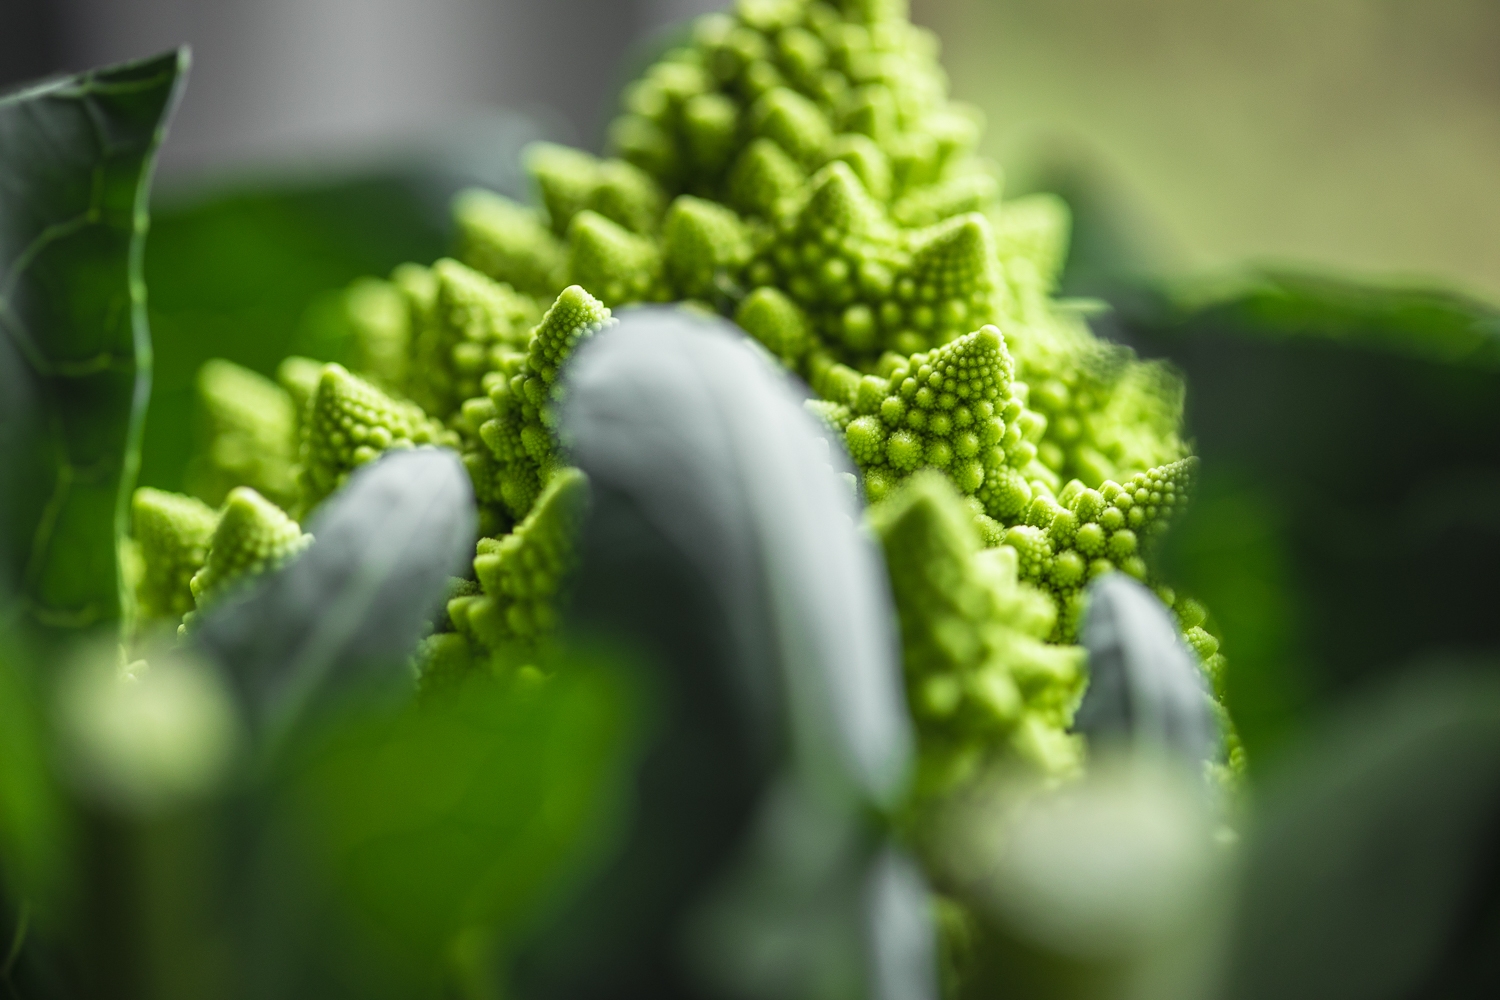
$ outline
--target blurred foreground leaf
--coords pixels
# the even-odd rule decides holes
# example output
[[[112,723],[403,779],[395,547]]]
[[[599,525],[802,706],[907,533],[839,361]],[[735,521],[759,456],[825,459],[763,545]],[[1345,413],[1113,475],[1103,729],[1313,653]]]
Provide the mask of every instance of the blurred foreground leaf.
[[[248,939],[274,942],[273,953],[252,960],[253,996],[346,996],[402,998],[435,995],[440,980],[457,981],[484,997],[476,985],[492,981],[518,931],[588,869],[619,827],[640,701],[626,674],[607,658],[577,654],[552,658],[555,675],[538,684],[485,677],[399,712],[355,702],[330,715],[288,754],[284,779],[274,805],[283,850],[250,889],[271,905],[258,909],[261,925]],[[324,894],[325,903],[306,910],[310,887]]]
[[[1308,1000],[1489,997],[1500,995],[1500,869],[1494,850],[1500,839],[1500,678],[1493,663],[1459,665],[1425,659],[1398,681],[1348,705],[1270,770],[1248,835],[1227,997]]]
[[[0,588],[14,589],[34,619],[48,629],[75,629],[116,618],[121,612],[117,543],[138,468],[142,423],[150,385],[151,353],[141,264],[147,225],[146,205],[154,159],[181,88],[188,57],[183,49],[160,57],[53,81],[0,98],[0,418],[0,518]]]
[[[354,473],[343,488],[317,509],[308,526],[316,541],[295,561],[211,610],[195,633],[196,642],[227,670],[245,697],[245,710],[271,741],[284,737],[301,713],[332,683],[358,687],[393,681],[410,691],[413,683],[404,666],[444,595],[449,578],[461,570],[474,545],[477,521],[470,478],[454,454],[445,450],[426,448],[391,452]]]
[[[624,995],[925,999],[936,993],[928,892],[914,865],[890,844],[886,822],[902,797],[911,762],[911,736],[899,671],[890,597],[878,550],[857,528],[858,508],[843,455],[831,450],[788,377],[731,325],[680,309],[622,310],[618,326],[588,341],[570,364],[560,432],[573,460],[589,477],[591,494],[571,626],[642,650],[662,702],[659,725],[640,770],[635,820],[622,851],[579,900],[530,945],[518,967],[524,997]]]
[[[1194,770],[1147,744],[1126,748],[1116,743],[1091,756],[1090,770],[1080,781],[1048,788],[1026,773],[994,773],[945,806],[937,878],[968,910],[948,915],[957,925],[953,939],[970,951],[962,997],[1024,997],[1028,1000],[1203,1000],[1215,982],[1227,900],[1224,857],[1214,842],[1215,816]]]
[[[1267,275],[1234,286],[1181,290],[1170,310],[1131,318],[1132,336],[1149,351],[1168,355],[1187,373],[1187,421],[1203,461],[1198,496],[1166,544],[1175,582],[1204,600],[1221,625],[1230,662],[1228,699],[1251,757],[1309,718],[1311,712],[1379,676],[1404,669],[1416,655],[1440,651],[1483,653],[1500,649],[1500,615],[1494,614],[1494,569],[1500,557],[1500,310],[1454,296],[1303,277]]]

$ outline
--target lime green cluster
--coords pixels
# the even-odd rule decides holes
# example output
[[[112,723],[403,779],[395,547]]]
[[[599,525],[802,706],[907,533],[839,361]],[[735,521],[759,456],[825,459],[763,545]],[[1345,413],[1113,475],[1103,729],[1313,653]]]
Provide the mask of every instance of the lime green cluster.
[[[1151,578],[1149,545],[1187,495],[1193,467],[1180,435],[1182,388],[1173,373],[1093,336],[1082,305],[1054,299],[1069,240],[1067,206],[1046,194],[1001,202],[998,173],[974,154],[983,129],[976,111],[950,101],[932,35],[910,24],[902,0],[739,0],[732,12],[705,16],[630,87],[610,132],[614,158],[539,143],[525,153],[533,204],[471,190],[454,201],[458,258],[398,267],[388,278],[357,281],[342,300],[351,334],[345,368],[289,358],[273,383],[249,379],[272,404],[260,422],[213,417],[216,487],[252,486],[300,516],[384,449],[428,443],[456,447],[473,479],[482,517],[473,577],[457,585],[438,634],[423,646],[448,674],[489,648],[537,641],[555,620],[587,485],[559,453],[551,422],[564,363],[580,342],[612,324],[611,309],[639,302],[689,301],[731,317],[817,394],[810,406],[847,445],[890,561],[924,741],[954,760],[1009,746],[1053,772],[1076,765],[1076,746],[1066,735],[1081,655],[1072,647],[1088,579],[1114,567],[1156,584],[1216,682],[1225,666],[1202,609]],[[283,444],[255,451],[291,488],[247,459],[245,425]],[[148,575],[163,582],[184,570],[147,553]]]
[[[291,398],[277,384],[246,368],[218,359],[207,362],[198,373],[196,387],[209,441],[189,473],[194,492],[211,505],[219,505],[235,486],[248,485],[280,505],[290,505],[298,495],[295,472],[297,441],[297,411]]]
[[[400,274],[402,285],[411,302],[411,314],[414,318],[405,386],[412,400],[429,413],[446,415],[467,399],[481,395],[481,379],[509,357],[525,351],[529,332],[541,317],[535,301],[451,259],[443,259],[427,270],[408,266]]]
[[[1065,479],[1077,478],[1096,485],[1110,479],[1119,480],[1187,456],[1187,449],[1179,435],[1183,398],[1181,380],[1162,362],[1139,362],[1128,349],[1096,340],[1081,316],[1055,308],[1029,322],[1015,321],[1007,325],[1018,360],[1018,376],[1029,386],[1028,405],[1047,418],[1046,432],[1037,445],[1044,463]]]
[[[448,617],[461,634],[487,648],[501,648],[508,644],[535,642],[553,630],[558,622],[558,598],[574,566],[576,540],[589,495],[587,477],[577,468],[563,468],[552,476],[530,512],[513,531],[499,538],[481,538],[474,566],[481,592],[457,596],[447,603]]]
[[[304,550],[313,540],[283,510],[249,487],[241,486],[232,489],[219,512],[203,565],[190,579],[190,589],[196,608],[199,612],[236,586],[262,573],[274,570]],[[197,611],[189,611],[185,616],[180,632],[192,626]],[[147,555],[148,572],[152,562]]]
[[[1061,611],[1054,637],[1061,641],[1073,641],[1083,612],[1083,588],[1089,580],[1118,569],[1146,583],[1150,575],[1144,556],[1151,540],[1166,530],[1173,513],[1186,503],[1197,461],[1192,457],[1135,475],[1123,485],[1107,480],[1098,490],[1086,487],[1081,480],[1071,480],[1055,498],[1044,493],[1036,496],[1024,511],[1024,520],[1006,529],[1001,541],[1017,553],[1022,578],[1053,593]],[[1176,603],[1175,593],[1161,586],[1157,592],[1169,607]]]
[[[942,791],[972,774],[998,749],[1018,753],[1048,773],[1065,775],[1082,764],[1082,744],[1066,731],[1084,683],[1085,656],[1078,647],[1050,645],[1045,641],[1056,625],[1057,607],[1041,590],[1019,579],[1017,551],[1007,546],[984,547],[973,511],[944,475],[925,469],[869,510],[867,521],[884,548],[900,619],[909,699],[922,729],[922,786],[927,793]]]
[[[996,326],[988,325],[932,351],[904,357],[890,356],[881,373],[861,375],[841,365],[834,365],[824,377],[825,399],[812,405],[815,412],[842,434],[847,450],[861,471],[867,500],[879,501],[916,469],[942,469],[963,494],[979,498],[985,511],[984,534],[991,544],[998,540],[999,520],[1012,519],[1031,502],[1033,491],[1049,490],[1055,474],[1038,462],[1035,441],[1045,427],[1045,420],[1026,408],[1013,380],[1014,363]]]
[[[230,495],[222,515],[193,498],[143,489],[136,497],[140,606],[144,618],[176,618],[218,595],[225,583],[273,568],[298,550],[290,540],[304,538],[291,517],[311,510],[339,488],[353,471],[389,450],[434,445],[458,450],[471,474],[481,506],[481,531],[473,579],[456,585],[445,637],[423,646],[450,666],[507,644],[537,642],[558,618],[557,602],[573,562],[573,541],[588,492],[583,475],[560,462],[551,430],[562,368],[579,343],[613,324],[609,308],[578,285],[565,287],[546,303],[451,259],[430,266],[401,265],[387,282],[365,278],[350,288],[342,300],[350,331],[349,355],[365,368],[358,375],[340,364],[290,356],[277,369],[279,385],[226,361],[211,362],[204,383],[235,388],[231,402],[242,403],[253,390],[298,443],[293,462],[284,448],[276,456],[291,487],[278,498],[279,507],[254,489],[247,466],[217,466]],[[223,450],[223,436],[238,433],[210,412],[209,455]],[[217,412],[232,409],[213,399]]]
[[[418,405],[387,394],[337,364],[327,364],[321,371],[317,388],[309,404],[301,453],[302,500],[309,509],[340,487],[352,471],[391,449],[411,448],[420,445],[457,445],[457,435],[429,416]]]
[[[149,488],[136,490],[132,500],[133,535],[138,547],[143,570],[136,587],[137,612],[146,619],[179,619],[194,607],[194,600],[190,582],[207,560],[209,546],[218,522],[215,510],[196,498]]]
[[[557,400],[559,369],[580,342],[613,324],[610,310],[578,285],[566,287],[532,333],[527,351],[487,374],[482,384],[486,395],[464,402],[457,424],[467,433],[471,442],[464,456],[476,484],[476,492],[482,501],[501,504],[518,521],[530,511],[558,464],[551,425],[552,404]]]

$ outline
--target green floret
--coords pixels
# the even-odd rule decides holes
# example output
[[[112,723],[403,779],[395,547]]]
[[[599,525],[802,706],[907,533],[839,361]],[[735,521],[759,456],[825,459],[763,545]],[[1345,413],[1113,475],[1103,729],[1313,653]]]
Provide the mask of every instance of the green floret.
[[[635,234],[611,220],[591,210],[584,210],[573,217],[568,230],[569,249],[568,272],[572,283],[594,290],[604,302],[614,305],[643,301],[663,301],[668,298],[661,251],[654,240]]]
[[[465,403],[465,422],[478,425],[479,437],[490,454],[468,460],[471,470],[481,469],[485,479],[481,489],[481,499],[498,499],[516,520],[527,514],[556,463],[551,426],[551,407],[557,396],[559,370],[579,343],[613,323],[609,308],[576,284],[564,290],[532,333],[526,360],[510,375],[498,371],[485,378],[486,398]]]
[[[411,342],[414,334],[412,311],[407,294],[399,283],[364,277],[356,281],[344,292],[342,304],[345,319],[351,332],[355,368],[370,380],[383,388],[397,390],[406,384],[410,362]],[[404,264],[400,272],[410,282],[414,272],[420,272],[423,280],[427,279],[426,269]]]
[[[316,394],[312,401],[302,443],[302,479],[306,509],[310,509],[341,486],[350,472],[391,448],[410,448],[419,445],[457,445],[457,436],[429,417],[418,405],[391,396],[335,363],[323,367]]]
[[[292,504],[297,497],[296,472],[297,411],[291,397],[275,383],[253,371],[219,358],[206,362],[198,373],[197,390],[208,433],[207,447],[195,461],[189,475],[193,492],[211,504],[218,504],[235,486],[249,486],[278,503]]]
[[[777,288],[761,287],[752,292],[742,300],[735,313],[735,322],[764,346],[784,364],[795,371],[803,371],[803,361],[816,344],[810,321],[800,307]]]
[[[763,139],[752,142],[740,156],[729,176],[726,195],[729,203],[749,216],[775,217],[780,207],[799,193],[808,178],[806,172],[776,143]]]
[[[1081,318],[1056,311],[1033,322],[1018,322],[1013,328],[1018,374],[1029,386],[1028,405],[1048,418],[1047,433],[1039,443],[1043,462],[1064,478],[1078,478],[1097,487],[1108,479],[1122,480],[1137,473],[1184,457],[1188,452],[1180,436],[1183,396],[1180,379],[1161,362],[1140,362],[1130,349],[1097,341]]]
[[[1053,774],[1069,773],[1081,764],[1081,744],[1067,732],[1083,685],[1085,653],[1077,647],[1049,645],[1045,640],[1054,627],[1057,609],[1047,594],[1018,580],[1016,554],[1009,548],[984,549],[972,504],[963,500],[945,477],[930,469],[914,476],[888,498],[870,507],[866,520],[884,548],[901,626],[909,698],[917,718],[926,791],[939,791],[972,774],[988,758],[1008,749]]]
[[[1189,458],[1133,476],[1123,486],[1110,480],[1099,490],[1087,488],[1078,480],[1071,481],[1056,498],[1040,492],[1026,509],[1023,522],[1006,530],[1003,542],[1017,552],[1022,578],[1055,594],[1062,612],[1056,634],[1064,641],[1072,641],[1082,615],[1082,589],[1089,580],[1117,569],[1147,583],[1149,575],[1145,556],[1150,542],[1167,528],[1174,513],[1186,503],[1198,460]]]
[[[482,376],[503,366],[506,355],[524,352],[528,333],[540,317],[536,302],[452,259],[442,259],[431,268],[435,289],[430,312],[415,334],[407,394],[428,413],[443,420],[450,416],[464,400],[480,395]]]
[[[1013,287],[1029,292],[1034,289],[1045,295],[1053,290],[1061,276],[1068,252],[1072,211],[1063,199],[1053,194],[1039,193],[1004,202],[991,202],[987,211],[995,230],[998,253]]]
[[[190,587],[197,608],[200,612],[234,586],[252,577],[275,569],[305,549],[312,541],[285,512],[252,489],[240,487],[231,491],[220,512],[203,567],[191,578]],[[190,614],[185,625],[192,625]]]
[[[859,159],[858,170],[882,200],[898,197],[962,171],[980,137],[977,113],[946,101],[946,79],[936,61],[936,44],[930,33],[909,23],[901,4],[774,2],[745,0],[732,13],[708,15],[695,21],[690,42],[667,53],[624,92],[624,113],[611,127],[611,143],[621,156],[653,175],[669,193],[690,193],[726,202],[745,212],[770,217],[775,205],[774,191],[785,188],[794,172],[812,171],[841,156]]]
[[[955,216],[983,210],[997,203],[1000,195],[1000,183],[992,174],[977,171],[958,176],[924,188],[920,188],[898,201],[892,208],[893,218],[902,226],[917,227],[931,225]]]
[[[662,245],[667,276],[679,298],[711,300],[721,291],[721,284],[735,280],[749,259],[752,249],[750,233],[733,211],[719,204],[684,195],[674,201],[668,211],[662,230]]]
[[[1001,289],[994,239],[988,220],[979,213],[962,214],[922,229],[903,229],[895,225],[848,164],[836,160],[809,180],[804,197],[780,218],[775,236],[749,267],[746,280],[753,286],[778,286],[808,312],[824,342],[840,356],[857,361],[872,359],[885,349],[907,354],[940,345],[1000,315]]]
[[[593,211],[637,235],[651,233],[657,228],[666,205],[666,197],[650,174],[623,160],[602,160],[582,151],[549,143],[535,143],[525,151],[526,166],[539,192],[553,229],[559,235],[567,233],[575,216],[585,210]]]
[[[552,475],[530,513],[511,533],[499,538],[481,538],[473,568],[484,593],[453,598],[448,604],[448,616],[464,635],[492,649],[513,642],[533,642],[552,631],[558,625],[561,596],[576,560],[576,540],[588,499],[588,478],[577,468],[563,467]]]
[[[193,577],[204,565],[218,519],[213,509],[196,498],[149,488],[135,490],[132,500],[133,537],[138,545],[144,572],[137,588],[137,608],[142,617],[148,619],[179,619],[194,607],[194,599],[190,584]]]
[[[284,358],[277,368],[276,381],[287,392],[293,403],[298,437],[300,442],[301,429],[316,391],[324,363],[313,359],[294,355]]]
[[[1011,391],[1013,364],[998,329],[987,326],[929,354],[915,354],[893,370],[889,378],[864,375],[845,402],[855,415],[844,433],[850,455],[863,474],[866,496],[878,501],[914,471],[928,467],[943,470],[963,494],[976,495],[993,480],[998,483],[1006,470],[1026,469],[1035,455],[1023,439],[1024,409]]]
[[[524,293],[550,301],[566,284],[566,248],[536,211],[497,194],[479,189],[470,189],[460,194],[454,202],[453,213],[458,235],[460,259],[469,266]]]

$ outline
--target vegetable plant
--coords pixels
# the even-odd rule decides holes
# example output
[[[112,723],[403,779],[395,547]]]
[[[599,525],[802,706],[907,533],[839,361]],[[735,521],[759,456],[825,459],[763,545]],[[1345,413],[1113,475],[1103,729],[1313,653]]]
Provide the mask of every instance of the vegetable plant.
[[[1281,901],[1317,866],[1278,849],[1327,817],[1292,785],[1259,826],[1239,797],[1254,764],[1312,725],[1318,700],[1434,647],[1433,628],[1391,623],[1452,613],[1448,646],[1486,656],[1496,647],[1482,571],[1494,550],[1494,311],[1454,297],[1370,292],[1269,274],[1243,288],[1166,285],[1137,291],[1116,319],[1151,361],[1090,328],[1100,304],[1058,297],[1069,241],[1069,206],[1049,194],[1004,199],[998,170],[979,155],[980,113],[950,98],[934,40],[896,0],[745,0],[695,21],[624,90],[604,156],[541,142],[524,151],[529,201],[471,188],[452,202],[452,255],[361,278],[325,302],[325,332],[265,374],[220,357],[201,366],[194,384],[202,442],[175,492],[135,485],[152,361],[141,266],[151,165],[187,68],[185,53],[78,76],[0,98],[0,298],[6,618],[0,674],[0,870],[11,946],[2,981],[17,996],[572,996],[599,990],[747,996],[1209,996],[1231,893],[1222,855],[1246,830],[1249,864],[1285,897],[1250,892],[1227,967],[1242,995],[1317,979],[1317,963],[1263,961]],[[1079,858],[1135,857],[1157,883],[1106,871],[1084,891],[1061,844],[1078,844]],[[79,636],[103,624],[111,634],[92,654]],[[1490,717],[1484,701],[1460,720],[1478,732]],[[1423,743],[1422,767],[1450,759]]]

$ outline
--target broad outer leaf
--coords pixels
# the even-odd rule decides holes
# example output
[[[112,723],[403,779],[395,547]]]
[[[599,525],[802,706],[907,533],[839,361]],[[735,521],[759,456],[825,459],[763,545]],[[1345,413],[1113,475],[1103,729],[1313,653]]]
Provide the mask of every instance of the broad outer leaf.
[[[1279,1000],[1483,997],[1500,996],[1500,776],[1500,686],[1493,662],[1459,663],[1429,660],[1413,663],[1405,674],[1340,707],[1279,760],[1268,761],[1255,816],[1246,831],[1238,909],[1226,999],[1275,997]]]
[[[264,852],[243,882],[258,929],[241,937],[256,944],[242,971],[246,998],[357,997],[369,1000],[428,998],[443,968],[470,987],[489,980],[520,929],[593,864],[620,828],[634,764],[635,723],[642,706],[628,675],[603,656],[573,652],[541,661],[553,675],[540,685],[481,675],[455,690],[400,707],[355,699],[310,722],[288,748]],[[490,995],[461,991],[442,995]]]
[[[37,621],[50,628],[79,628],[118,617],[121,611],[118,544],[139,462],[139,446],[150,383],[151,353],[141,269],[153,161],[181,90],[188,60],[186,49],[152,59],[56,80],[0,98],[0,419],[0,587],[13,588]]]
[[[1212,759],[1219,741],[1206,686],[1164,605],[1147,588],[1123,574],[1108,574],[1090,585],[1089,604],[1081,630],[1081,642],[1088,649],[1090,684],[1076,715],[1075,728],[1096,744],[1121,743],[1171,753],[1195,765]]]
[[[591,481],[591,508],[584,530],[574,624],[644,648],[668,707],[640,776],[635,825],[623,854],[520,967],[522,993],[535,998],[596,994],[786,996],[877,995],[891,982],[918,983],[935,992],[925,892],[909,893],[883,875],[882,835],[870,817],[898,801],[909,766],[912,738],[899,674],[891,602],[877,548],[857,530],[857,505],[843,456],[832,451],[790,384],[735,328],[679,310],[641,309],[622,313],[620,325],[582,346],[570,370],[561,420],[563,443]],[[915,907],[905,926],[887,911],[893,899]],[[902,942],[875,962],[875,939]],[[774,942],[774,958],[757,948]]]
[[[787,379],[769,365],[735,327],[666,308],[625,312],[617,329],[581,348],[571,375],[563,425],[565,444],[598,491],[620,490],[715,590],[740,658],[743,689],[787,699],[764,707],[787,714],[785,739],[822,779],[854,789],[871,801],[893,806],[903,789],[912,741],[894,638],[894,613],[878,549],[856,529],[859,510],[852,487],[838,475],[850,471],[843,453],[831,450],[815,420],[803,410]]]
[[[445,450],[424,448],[389,453],[353,474],[345,487],[321,506],[307,526],[315,543],[295,561],[209,613],[196,633],[197,642],[228,670],[245,696],[253,721],[280,734],[328,681],[365,667],[398,674],[444,595],[447,583],[471,555],[478,522],[469,477],[455,455]]]
[[[1454,296],[1292,276],[1264,275],[1230,295],[1202,296],[1186,312],[1135,328],[1141,346],[1169,355],[1187,375],[1187,423],[1203,462],[1194,501],[1166,539],[1162,554],[1170,580],[1206,603],[1221,628],[1229,661],[1227,699],[1251,759],[1313,717],[1317,709],[1337,701],[1381,675],[1401,671],[1435,648],[1490,656],[1500,651],[1500,617],[1494,610],[1494,569],[1500,558],[1500,310]]]

